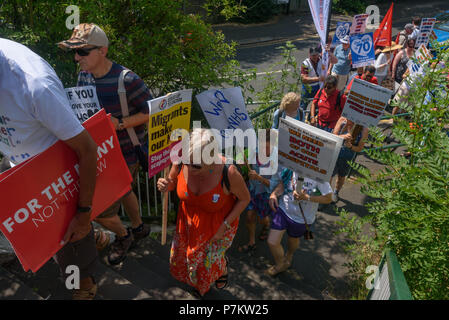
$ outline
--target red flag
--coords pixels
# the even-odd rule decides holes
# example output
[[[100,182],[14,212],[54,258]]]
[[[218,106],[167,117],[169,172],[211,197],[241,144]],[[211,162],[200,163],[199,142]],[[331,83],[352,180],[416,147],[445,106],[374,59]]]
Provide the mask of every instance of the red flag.
[[[378,29],[375,31],[373,36],[374,40],[374,46],[376,47],[381,46],[385,47],[386,46],[391,46],[392,27],[393,3],[391,3],[391,5],[387,13],[381,23]]]

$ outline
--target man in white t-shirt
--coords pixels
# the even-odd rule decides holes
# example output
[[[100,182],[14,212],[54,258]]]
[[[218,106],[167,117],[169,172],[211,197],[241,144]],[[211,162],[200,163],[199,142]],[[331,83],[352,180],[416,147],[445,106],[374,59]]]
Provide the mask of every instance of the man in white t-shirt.
[[[0,38],[0,153],[10,161],[11,165],[16,165],[42,152],[59,140],[63,141],[78,154],[80,169],[80,190],[77,213],[71,221],[64,237],[65,246],[55,255],[55,259],[60,266],[63,276],[67,276],[65,272],[67,265],[77,265],[80,270],[80,289],[74,291],[73,299],[93,299],[96,292],[96,286],[93,276],[98,256],[90,220],[91,208],[96,179],[97,146],[89,134],[81,125],[71,110],[63,85],[53,69],[46,61],[26,47],[18,43],[5,39]]]
[[[315,217],[319,204],[328,204],[332,202],[332,189],[329,182],[321,183],[308,178],[303,179],[302,186],[300,193],[296,191],[299,177],[297,173],[285,168],[279,168],[278,173],[271,177],[270,186],[276,186],[270,196],[269,205],[274,212],[270,231],[267,242],[276,264],[266,270],[266,274],[273,276],[288,269],[291,265],[294,252],[299,248],[299,239],[305,235],[307,231],[313,231],[313,225],[315,221]],[[287,231],[288,237],[288,247],[285,256],[281,241],[285,231]]]

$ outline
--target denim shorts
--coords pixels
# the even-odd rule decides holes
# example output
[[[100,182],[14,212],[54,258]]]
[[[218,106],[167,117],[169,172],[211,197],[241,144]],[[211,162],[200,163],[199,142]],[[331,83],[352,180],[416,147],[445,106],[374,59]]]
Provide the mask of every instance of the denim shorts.
[[[273,215],[272,223],[271,224],[271,229],[280,230],[286,230],[289,237],[295,238],[299,238],[303,236],[306,232],[306,228],[305,224],[298,223],[294,221],[286,215],[279,206],[277,210]],[[310,225],[309,224],[309,228],[312,232],[314,230],[314,224]]]

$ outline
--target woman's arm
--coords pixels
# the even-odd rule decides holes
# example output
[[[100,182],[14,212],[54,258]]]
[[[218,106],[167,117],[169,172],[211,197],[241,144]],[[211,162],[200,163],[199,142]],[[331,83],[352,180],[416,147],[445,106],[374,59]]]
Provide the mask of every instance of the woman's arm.
[[[399,62],[402,56],[403,52],[404,51],[402,51],[398,53],[395,58],[393,62],[392,69],[392,73],[393,77],[394,77],[396,73],[396,69]]]
[[[332,202],[332,193],[329,193],[325,195],[313,196],[307,194],[305,190],[301,190],[300,194],[299,192],[293,191],[293,195],[296,200],[301,200],[319,203],[322,204],[328,204]]]
[[[167,179],[163,178],[159,178],[157,184],[158,189],[160,192],[171,191],[175,189],[177,182],[177,178],[179,171],[179,167],[181,164],[177,165],[173,164],[171,168]]]

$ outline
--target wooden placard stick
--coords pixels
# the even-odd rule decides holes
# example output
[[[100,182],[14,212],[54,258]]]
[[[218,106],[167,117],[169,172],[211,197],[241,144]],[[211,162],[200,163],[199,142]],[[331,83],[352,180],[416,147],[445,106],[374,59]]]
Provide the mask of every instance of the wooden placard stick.
[[[162,209],[163,207],[162,224],[161,246],[166,244],[167,230],[168,206],[168,191],[167,191],[163,193],[163,204]],[[167,179],[169,174],[170,168],[171,167],[166,167],[164,170],[164,179]]]
[[[356,140],[358,136],[361,132],[363,130],[363,126],[359,125],[360,124],[355,124],[352,129],[351,132],[352,137],[351,144],[355,146]]]

